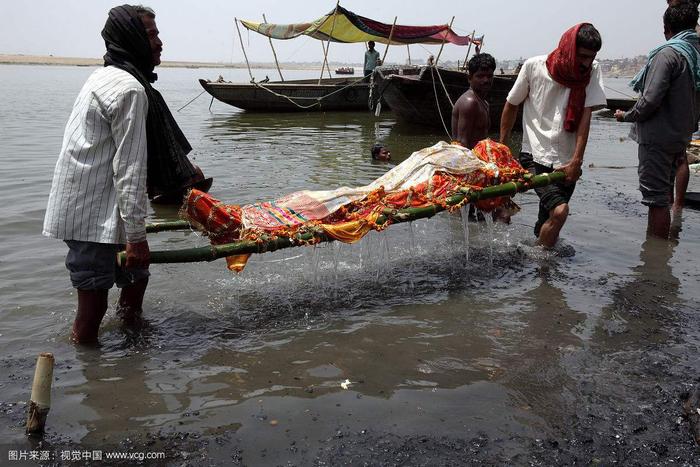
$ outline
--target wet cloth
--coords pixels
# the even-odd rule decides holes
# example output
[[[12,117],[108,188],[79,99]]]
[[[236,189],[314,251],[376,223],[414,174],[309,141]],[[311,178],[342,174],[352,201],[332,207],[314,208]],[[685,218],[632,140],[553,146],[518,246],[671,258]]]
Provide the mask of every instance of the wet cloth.
[[[97,243],[68,240],[64,242],[70,247],[65,262],[67,268],[70,272],[70,276],[73,287],[80,290],[103,290],[110,289],[115,283],[120,288],[133,284],[150,276],[148,269],[123,269],[116,263],[117,253],[124,249],[124,245]]]
[[[555,81],[547,70],[547,55],[530,58],[524,63],[513,87],[506,98],[509,103],[516,106],[523,104],[523,134],[522,151],[532,154],[535,162],[545,165],[558,167],[569,162],[574,152],[576,141],[576,132],[565,131],[564,125],[571,89]],[[585,90],[586,94],[584,108],[590,107],[594,109],[601,108],[608,103],[603,88],[603,77],[598,62],[593,61],[590,81]]]
[[[534,235],[538,237],[542,226],[549,218],[550,211],[560,205],[569,203],[576,187],[576,183],[567,184],[558,182],[542,187],[535,188],[535,191],[539,198],[538,219],[534,228]],[[532,154],[527,153],[520,153],[519,160],[522,167],[534,175],[540,175],[544,173],[550,173],[554,170],[551,166],[547,166],[534,162]]]
[[[582,116],[586,99],[586,89],[591,79],[591,69],[582,72],[577,54],[577,35],[580,27],[589,23],[581,23],[571,28],[564,33],[557,48],[548,55],[546,62],[548,72],[554,81],[570,89],[569,97],[564,118],[564,129],[569,132],[575,132]]]
[[[189,184],[196,174],[196,169],[186,156],[192,148],[177,124],[162,96],[151,84],[157,80],[157,75],[153,71],[152,53],[148,37],[142,22],[134,7],[127,5],[111,8],[102,34],[107,50],[104,59],[105,66],[111,65],[126,71],[139,81],[144,88],[148,99],[148,114],[146,123],[148,150],[148,191],[151,196],[176,191]]]
[[[114,244],[146,240],[145,218],[147,213],[146,179],[147,173],[146,118],[148,102],[143,86],[129,73],[112,66],[96,70],[89,77],[78,95],[65,129],[62,147],[56,165],[43,227],[43,235],[65,240],[76,240]]]
[[[351,243],[358,241],[371,230],[382,230],[391,223],[391,218],[381,225],[375,223],[385,209],[394,210],[438,205],[455,210],[457,206],[447,207],[446,200],[464,188],[479,190],[484,187],[520,178],[525,172],[513,158],[507,146],[485,139],[470,150],[460,145],[442,142],[414,153],[407,159],[369,185],[358,187],[343,187],[333,190],[295,192],[275,200],[241,206],[225,204],[202,192],[191,190],[184,207],[186,219],[209,235],[213,244],[231,243],[240,240],[252,240],[269,239],[278,236],[292,238],[301,232],[320,232],[336,240]],[[238,271],[242,270],[249,255],[241,255],[227,258],[229,268]],[[509,198],[499,198],[477,202],[477,208],[491,211]]]
[[[639,189],[642,194],[642,203],[648,206],[657,207],[668,207],[672,198],[675,177],[678,161],[685,156],[685,148],[667,148],[652,144],[640,144],[638,148],[638,161]]]

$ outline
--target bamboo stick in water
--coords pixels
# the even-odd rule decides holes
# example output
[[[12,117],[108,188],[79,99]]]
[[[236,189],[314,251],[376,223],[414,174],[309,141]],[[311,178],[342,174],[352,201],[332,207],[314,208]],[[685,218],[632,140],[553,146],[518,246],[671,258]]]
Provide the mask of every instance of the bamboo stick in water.
[[[54,355],[50,353],[41,353],[38,357],[34,376],[26,426],[26,434],[38,434],[43,433],[48,413],[50,409],[51,401],[51,389],[53,378]]]

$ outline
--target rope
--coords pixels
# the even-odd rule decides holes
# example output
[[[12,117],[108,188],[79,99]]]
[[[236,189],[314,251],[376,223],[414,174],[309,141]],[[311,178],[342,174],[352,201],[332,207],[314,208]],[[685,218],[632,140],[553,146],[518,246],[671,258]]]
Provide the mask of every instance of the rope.
[[[360,78],[347,85],[333,91],[323,96],[317,97],[299,97],[293,98],[277,92],[257,82],[252,82],[255,86],[264,90],[278,97],[286,99],[299,108],[306,109],[321,105],[321,101],[337,93],[354,86],[363,81],[364,81],[364,78]],[[298,103],[293,99],[302,100],[314,100],[317,102],[307,105],[303,105]]]
[[[193,102],[203,94],[207,90],[203,91],[194,98],[189,101],[184,105],[175,112],[179,112]]]
[[[437,73],[444,91],[446,95],[448,100],[450,103],[452,108],[454,108],[454,103],[453,103],[449,94],[444,83],[440,73],[439,70],[440,69],[437,69]]]
[[[440,120],[447,135],[450,140],[453,139],[450,133],[445,124],[441,110],[439,101],[437,93],[437,90],[434,78],[433,70],[434,66],[430,66],[432,80],[437,109],[439,114]]]
[[[610,86],[604,85],[605,88],[611,91],[616,92],[626,97],[633,99],[637,99],[637,97],[615,89],[608,87]]]

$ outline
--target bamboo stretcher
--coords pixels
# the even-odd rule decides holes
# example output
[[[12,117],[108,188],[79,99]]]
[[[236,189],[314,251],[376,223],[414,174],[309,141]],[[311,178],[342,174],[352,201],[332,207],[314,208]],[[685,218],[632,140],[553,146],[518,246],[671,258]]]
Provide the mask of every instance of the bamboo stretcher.
[[[310,230],[292,237],[277,236],[271,235],[259,242],[244,239],[233,243],[173,250],[150,251],[150,260],[151,264],[170,263],[209,262],[224,257],[246,254],[270,252],[286,248],[312,243],[335,241],[321,230]],[[534,175],[525,175],[522,180],[486,187],[480,190],[466,189],[445,199],[447,206],[454,206],[464,202],[472,202],[504,196],[512,196],[518,193],[565,180],[564,172],[553,172],[548,174]],[[375,222],[380,226],[389,220],[393,223],[402,223],[430,217],[446,209],[438,204],[421,208],[385,209]],[[147,224],[147,233],[193,229],[190,223],[184,220]],[[121,265],[126,259],[126,255],[123,251],[118,254],[118,261]]]

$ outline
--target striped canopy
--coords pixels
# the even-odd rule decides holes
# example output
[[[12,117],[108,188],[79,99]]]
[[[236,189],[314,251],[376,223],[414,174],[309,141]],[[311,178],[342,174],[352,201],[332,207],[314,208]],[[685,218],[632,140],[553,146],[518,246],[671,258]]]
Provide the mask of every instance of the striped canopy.
[[[295,38],[301,35],[306,35],[321,40],[330,40],[335,42],[352,43],[373,41],[388,44],[390,34],[392,44],[439,44],[447,42],[457,45],[467,45],[473,42],[476,46],[481,44],[481,39],[457,35],[447,24],[428,26],[421,26],[395,25],[392,32],[392,24],[382,23],[356,14],[338,5],[337,9],[310,23],[281,24],[263,23],[241,20],[241,24],[248,29],[271,38],[283,40]]]

